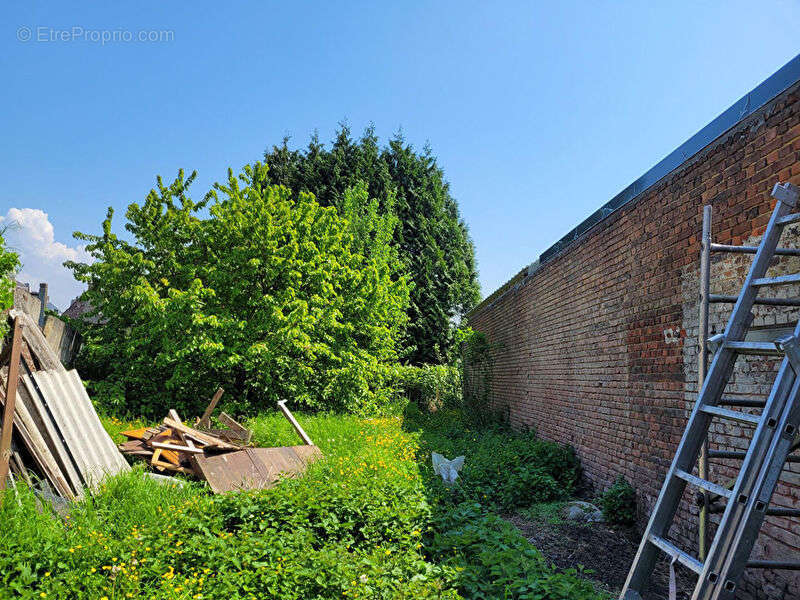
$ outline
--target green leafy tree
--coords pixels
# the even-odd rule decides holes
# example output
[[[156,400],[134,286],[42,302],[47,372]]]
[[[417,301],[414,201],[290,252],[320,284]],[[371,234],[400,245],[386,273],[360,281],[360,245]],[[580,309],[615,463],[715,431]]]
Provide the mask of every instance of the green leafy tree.
[[[4,237],[4,231],[0,229],[0,312],[10,309],[13,305],[14,283],[14,275],[19,266],[18,256],[7,248]],[[5,333],[7,325],[4,320],[0,320],[0,335]]]
[[[345,192],[343,217],[333,207],[321,207],[308,192],[296,196],[286,187],[268,184],[268,167],[257,164],[217,185],[202,201],[194,203],[186,193],[195,175],[185,179],[183,173],[168,187],[160,180],[141,205],[128,206],[126,227],[134,241],[123,241],[111,232],[113,211],[109,211],[100,236],[78,234],[95,260],[91,265],[70,263],[76,277],[90,286],[86,294],[101,322],[86,325],[85,365],[94,375],[117,383],[123,390],[125,410],[157,416],[171,405],[198,413],[216,384],[225,386],[243,409],[254,409],[285,398],[311,409],[367,410],[384,401],[382,383],[397,358],[397,349],[405,327],[409,287],[391,242],[397,222],[393,216],[381,216],[362,185]]]
[[[398,222],[393,238],[393,243],[412,283],[404,358],[412,364],[443,363],[451,361],[454,349],[458,322],[480,299],[474,250],[467,228],[460,216],[457,204],[429,147],[418,153],[397,134],[386,147],[380,147],[373,127],[369,127],[358,141],[353,140],[349,129],[342,125],[330,149],[326,149],[315,134],[305,150],[293,150],[288,147],[288,139],[266,151],[264,157],[270,168],[270,182],[285,185],[298,193],[311,192],[323,206],[336,206],[341,212],[347,203],[346,192],[360,185],[365,186],[368,198],[376,199],[378,212],[396,215]]]

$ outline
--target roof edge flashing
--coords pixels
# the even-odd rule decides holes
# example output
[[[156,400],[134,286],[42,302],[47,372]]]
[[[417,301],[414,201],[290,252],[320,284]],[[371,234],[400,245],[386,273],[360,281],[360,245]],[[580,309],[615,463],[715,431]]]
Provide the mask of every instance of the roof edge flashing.
[[[619,193],[540,255],[539,262],[543,265],[564,250],[582,235],[632,200],[653,186],[722,136],[800,80],[800,53],[749,93],[741,98]]]

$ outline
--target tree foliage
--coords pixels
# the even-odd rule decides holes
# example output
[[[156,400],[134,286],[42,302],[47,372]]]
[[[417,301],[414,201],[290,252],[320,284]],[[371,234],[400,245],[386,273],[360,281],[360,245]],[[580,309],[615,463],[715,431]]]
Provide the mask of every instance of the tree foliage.
[[[372,127],[367,128],[360,140],[354,141],[347,126],[341,126],[330,149],[326,148],[315,135],[304,150],[290,150],[287,139],[266,151],[264,158],[270,168],[269,177],[271,182],[285,185],[297,193],[311,192],[323,206],[335,206],[341,210],[347,204],[346,191],[358,185],[365,186],[368,196],[378,200],[378,210],[384,214],[394,214],[399,221],[392,240],[413,284],[409,306],[405,359],[413,364],[446,363],[452,358],[457,322],[476,304],[480,296],[473,245],[444,175],[429,147],[418,153],[398,134],[382,149]]]
[[[0,229],[0,312],[10,309],[13,305],[14,283],[14,274],[19,266],[18,256],[6,247],[4,236],[4,232]],[[0,323],[0,334],[5,333],[6,323],[4,319]]]
[[[397,347],[405,326],[409,287],[395,249],[390,244],[397,222],[395,216],[380,216],[364,185],[344,190],[341,215],[335,208],[320,206],[310,193],[293,194],[288,188],[269,184],[267,167],[259,163],[217,185],[201,202],[195,202],[186,194],[195,174],[185,179],[183,171],[170,186],[160,180],[141,205],[130,204],[125,227],[134,240],[128,242],[113,234],[111,208],[99,236],[78,233],[95,260],[91,265],[69,263],[77,278],[89,285],[86,297],[102,320],[93,326],[87,323],[84,365],[91,375],[119,385],[127,411],[160,416],[167,396],[172,405],[192,413],[201,410],[216,385],[223,385],[241,408],[256,408],[284,398],[310,408],[361,410],[381,401],[382,383],[388,366],[397,361]]]

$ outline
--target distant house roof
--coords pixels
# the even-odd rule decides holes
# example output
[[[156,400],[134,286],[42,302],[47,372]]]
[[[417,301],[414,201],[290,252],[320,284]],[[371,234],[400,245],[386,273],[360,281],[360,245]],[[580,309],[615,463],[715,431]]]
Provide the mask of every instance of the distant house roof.
[[[84,318],[84,314],[85,315],[93,310],[91,303],[78,297],[79,298],[74,299],[68,309],[62,313],[62,316],[73,319],[81,319],[81,318],[90,323],[97,323],[101,320],[97,316],[95,316]]]

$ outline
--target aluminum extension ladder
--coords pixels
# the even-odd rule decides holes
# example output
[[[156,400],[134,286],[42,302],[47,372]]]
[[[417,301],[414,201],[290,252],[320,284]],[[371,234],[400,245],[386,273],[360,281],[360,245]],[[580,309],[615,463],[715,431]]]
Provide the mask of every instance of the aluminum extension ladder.
[[[710,339],[709,344],[716,352],[653,511],[620,597],[621,600],[642,600],[645,587],[652,573],[659,549],[699,575],[691,600],[731,600],[735,598],[738,580],[745,568],[800,568],[797,564],[748,560],[765,515],[800,516],[799,509],[769,509],[771,497],[797,435],[800,415],[800,321],[792,335],[770,342],[749,342],[743,340],[753,318],[751,311],[754,304],[780,304],[774,299],[757,298],[758,290],[764,287],[800,283],[800,273],[770,278],[765,277],[771,259],[782,250],[777,248],[784,226],[800,221],[800,200],[800,189],[789,183],[778,184],[771,191],[777,202],[724,332]],[[744,460],[732,489],[692,475],[692,471],[707,436],[712,417],[756,425],[747,453],[728,453]],[[704,562],[676,547],[667,536],[687,484],[719,497],[726,502],[725,510]],[[784,356],[770,394],[764,402],[723,397],[723,392],[731,376],[737,357],[741,354]],[[760,416],[724,407],[755,405],[764,406]]]

